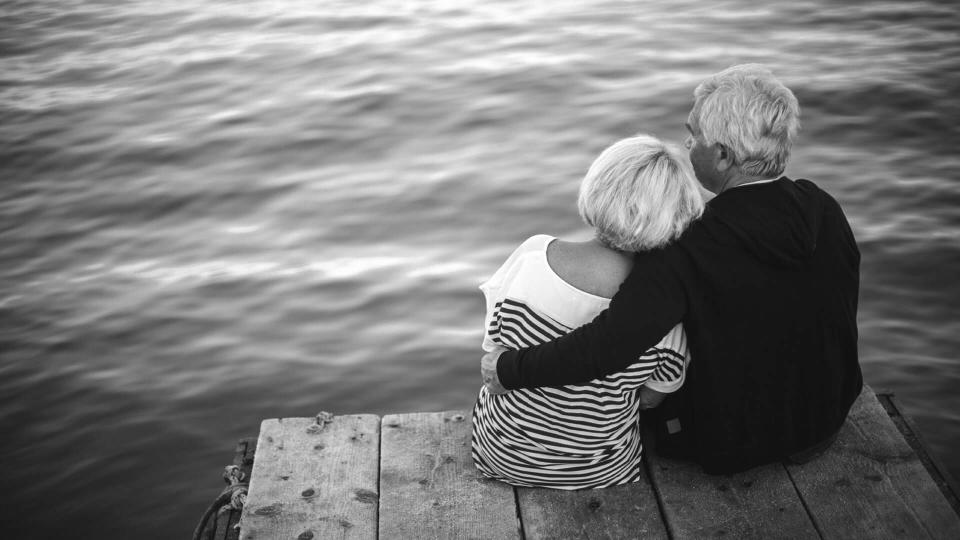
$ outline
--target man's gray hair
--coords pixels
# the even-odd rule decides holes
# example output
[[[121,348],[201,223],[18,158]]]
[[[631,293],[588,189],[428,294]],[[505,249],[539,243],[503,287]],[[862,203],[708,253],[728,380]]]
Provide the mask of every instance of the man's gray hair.
[[[776,78],[770,70],[760,64],[744,64],[733,66],[706,79],[694,91],[695,103],[690,116],[695,120],[707,145],[721,143],[734,153],[736,162],[744,173],[759,177],[771,178],[782,174],[786,167],[792,145],[800,126],[800,107],[794,94]]]
[[[614,143],[600,154],[590,167],[581,184],[578,201],[579,212],[584,221],[596,229],[598,239],[607,246],[624,251],[639,251],[660,247],[677,238],[691,222],[701,216],[705,206],[687,154],[676,145],[666,143],[648,135],[638,135]]]

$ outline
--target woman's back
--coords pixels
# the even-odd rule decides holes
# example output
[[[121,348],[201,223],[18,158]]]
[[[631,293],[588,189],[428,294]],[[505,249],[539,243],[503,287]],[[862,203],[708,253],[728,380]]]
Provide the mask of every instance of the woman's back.
[[[517,485],[571,489],[614,485],[638,480],[642,447],[637,423],[639,407],[637,389],[646,384],[660,391],[670,392],[681,384],[686,352],[682,327],[676,326],[655,349],[648,351],[624,371],[582,385],[516,390],[500,396],[481,390],[474,412],[473,456],[478,468],[486,475]],[[541,234],[524,242],[482,288],[487,300],[485,350],[496,346],[518,348],[551,340],[591,320],[609,305],[610,297],[631,268],[630,257],[593,243],[563,242]]]
[[[702,213],[703,203],[688,160],[679,148],[643,134],[616,142],[600,154],[583,178],[578,199],[579,215],[593,228],[597,240],[586,242],[563,242],[542,234],[524,242],[482,287],[487,302],[486,331],[482,348],[489,353],[501,348],[518,349],[550,341],[594,319],[604,310],[632,267],[631,252],[661,247],[679,236],[687,224]],[[482,388],[473,415],[473,460],[484,475],[517,485],[575,489],[623,484],[639,479],[642,447],[638,422],[641,386],[666,394],[680,387],[688,360],[685,334],[679,323],[655,346],[645,352],[623,371],[579,385],[512,390],[504,393],[486,362],[481,367],[487,384]]]

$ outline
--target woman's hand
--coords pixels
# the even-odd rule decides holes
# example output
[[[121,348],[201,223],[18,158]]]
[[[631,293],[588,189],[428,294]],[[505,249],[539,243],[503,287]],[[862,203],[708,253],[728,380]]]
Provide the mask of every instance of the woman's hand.
[[[509,391],[501,385],[497,373],[497,364],[499,357],[506,349],[498,346],[497,348],[483,355],[481,362],[481,373],[483,382],[487,389],[488,393],[493,394],[504,394]]]

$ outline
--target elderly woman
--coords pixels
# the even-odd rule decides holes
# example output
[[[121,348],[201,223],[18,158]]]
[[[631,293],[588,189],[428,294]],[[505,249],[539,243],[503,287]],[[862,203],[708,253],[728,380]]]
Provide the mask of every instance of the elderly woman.
[[[703,202],[688,159],[680,149],[644,134],[619,141],[604,151],[593,163],[581,184],[578,205],[583,220],[596,229],[595,239],[574,243],[539,234],[525,241],[481,288],[487,301],[485,351],[501,347],[516,349],[548,341],[588,322],[606,308],[624,278],[631,272],[633,252],[661,247],[677,238],[703,211]],[[473,459],[482,474],[514,485],[568,489],[603,487],[637,481],[640,473],[641,444],[638,417],[643,393],[670,393],[681,387],[689,357],[684,330],[679,324],[625,370],[581,385],[524,389],[497,396],[482,388],[473,413]]]

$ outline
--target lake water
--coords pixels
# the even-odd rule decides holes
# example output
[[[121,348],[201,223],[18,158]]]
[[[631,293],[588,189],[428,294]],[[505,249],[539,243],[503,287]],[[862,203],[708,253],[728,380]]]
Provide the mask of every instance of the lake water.
[[[696,83],[735,62],[765,62],[796,92],[803,110],[803,130],[787,174],[813,179],[844,206],[862,249],[861,360],[867,383],[896,391],[940,457],[960,477],[960,283],[960,9],[951,1],[865,2],[796,1],[754,2],[487,1],[91,1],[37,0],[0,3],[0,425],[4,434],[0,452],[1,517],[8,535],[36,538],[184,538],[219,491],[221,467],[231,461],[235,439],[257,435],[261,418],[332,413],[427,411],[470,407],[477,393],[483,302],[477,287],[522,240],[535,233],[584,236],[574,208],[578,182],[597,153],[616,139],[641,131],[679,142]]]

